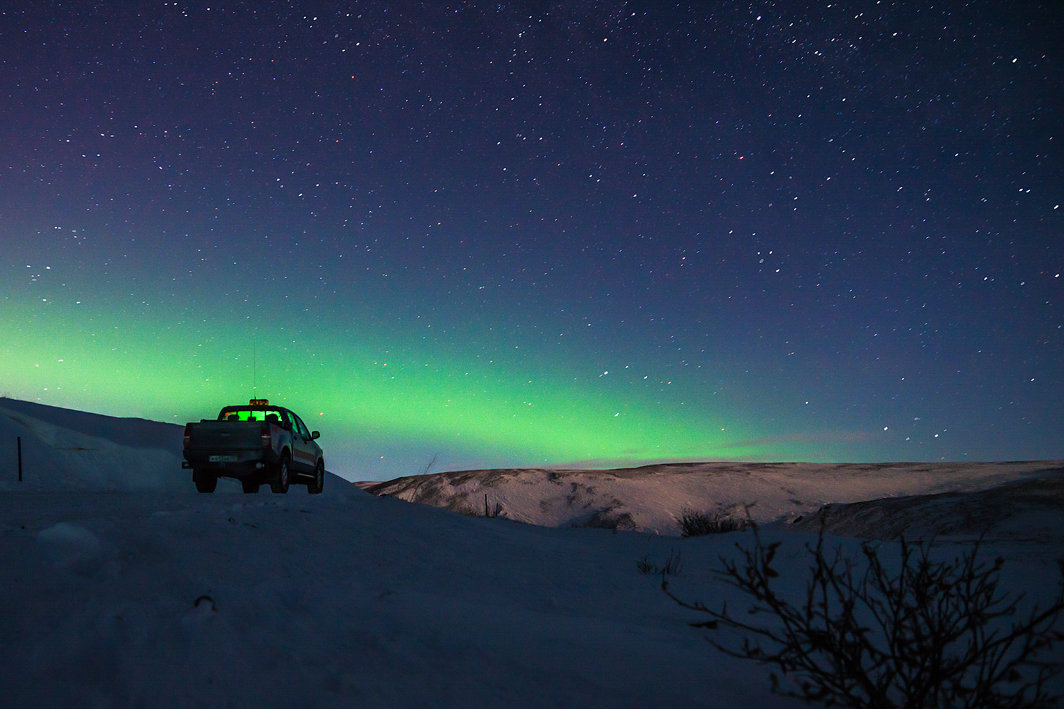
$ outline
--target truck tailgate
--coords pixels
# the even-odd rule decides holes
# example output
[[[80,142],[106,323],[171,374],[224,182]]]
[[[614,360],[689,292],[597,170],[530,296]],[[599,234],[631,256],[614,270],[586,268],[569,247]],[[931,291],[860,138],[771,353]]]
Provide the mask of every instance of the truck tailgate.
[[[261,433],[263,425],[259,422],[206,421],[191,426],[189,449],[193,451],[216,453],[247,451],[260,449],[262,445]]]

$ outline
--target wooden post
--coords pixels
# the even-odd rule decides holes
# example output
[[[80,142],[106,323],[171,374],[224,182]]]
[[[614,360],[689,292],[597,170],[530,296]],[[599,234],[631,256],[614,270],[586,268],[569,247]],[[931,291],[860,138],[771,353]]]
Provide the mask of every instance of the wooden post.
[[[22,472],[22,453],[21,438],[20,435],[17,439],[18,472],[18,481],[21,483],[23,479]]]

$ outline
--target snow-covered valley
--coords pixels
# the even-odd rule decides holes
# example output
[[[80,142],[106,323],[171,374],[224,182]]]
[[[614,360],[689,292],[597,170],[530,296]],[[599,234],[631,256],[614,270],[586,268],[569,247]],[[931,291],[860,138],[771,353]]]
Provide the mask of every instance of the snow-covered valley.
[[[893,538],[917,521],[901,514],[924,496],[954,494],[949,510],[940,509],[918,533],[925,536],[946,532],[979,535],[1022,509],[1010,503],[994,506],[994,501],[1006,501],[1005,491],[1016,485],[1048,486],[1052,491],[1029,500],[1039,508],[1060,509],[1064,495],[1064,461],[1034,461],[1001,463],[892,463],[868,464],[762,463],[725,462],[664,464],[613,470],[562,470],[534,469],[466,471],[404,477],[392,481],[359,483],[369,492],[474,515],[495,516],[550,527],[597,527],[679,536],[684,512],[743,520],[748,516],[759,524],[804,522],[803,527],[809,530],[809,520],[827,505],[832,505],[832,530],[841,535]],[[901,527],[883,518],[881,528],[863,521],[861,530],[842,527],[840,504],[866,503],[864,509],[889,505],[894,516],[909,520]],[[984,515],[963,524],[952,519],[953,511],[971,506],[961,503],[977,492],[989,507]]]

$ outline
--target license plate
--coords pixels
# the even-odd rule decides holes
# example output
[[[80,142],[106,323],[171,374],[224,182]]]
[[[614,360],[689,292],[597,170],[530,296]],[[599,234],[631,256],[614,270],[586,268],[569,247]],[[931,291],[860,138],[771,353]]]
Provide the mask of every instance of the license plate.
[[[237,462],[237,456],[233,455],[210,455],[209,458],[209,462],[214,463],[230,463]]]

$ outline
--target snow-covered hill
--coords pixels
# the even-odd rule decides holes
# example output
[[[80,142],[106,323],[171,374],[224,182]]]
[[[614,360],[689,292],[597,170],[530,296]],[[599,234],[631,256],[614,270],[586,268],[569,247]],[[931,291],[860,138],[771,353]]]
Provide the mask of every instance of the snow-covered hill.
[[[168,455],[170,430],[151,424],[4,402],[0,406],[0,437],[15,431],[38,444],[76,441],[75,452],[39,453],[24,483],[0,487],[0,695],[5,706],[181,707],[194,706],[436,707],[651,706],[716,707],[807,706],[771,694],[767,670],[716,651],[688,621],[697,620],[661,593],[660,578],[643,570],[672,563],[671,590],[685,598],[740,604],[735,591],[709,573],[750,536],[740,533],[687,539],[594,528],[550,528],[475,517],[375,496],[333,477],[321,496],[191,492],[184,471],[171,489],[168,466],[142,454],[161,441],[160,454]],[[1053,593],[1059,545],[1037,539],[1006,536],[987,540],[987,552],[1007,557],[1005,590],[1027,592],[1033,602]],[[776,566],[792,588],[807,567],[809,534],[775,525],[761,530],[767,541],[781,541]],[[843,479],[829,478],[827,491],[802,488],[803,498],[833,500],[846,491]],[[1058,512],[1046,507],[1031,524],[1063,526]],[[857,554],[858,539],[832,538],[829,543]],[[945,540],[945,555],[968,542]],[[33,487],[30,472],[52,482]],[[976,484],[991,483],[988,471]]]
[[[822,528],[829,534],[876,539],[891,539],[902,536],[911,539],[927,539],[947,537],[961,537],[1019,541],[1064,550],[1064,467],[1046,470],[1032,477],[969,492],[956,491],[936,494],[915,495],[825,506],[812,515],[793,522],[790,528],[816,533]]]
[[[112,417],[70,410],[7,398],[0,398],[0,489],[42,490],[165,490],[173,492],[193,492],[189,473],[181,469],[182,426],[138,419]],[[17,442],[22,438],[23,482],[19,485]]]
[[[679,535],[678,521],[685,511],[745,517],[747,508],[753,520],[762,523],[808,517],[825,505],[948,492],[964,493],[1063,473],[1064,463],[1058,461],[1000,463],[903,463],[877,464],[741,463],[694,463],[654,465],[631,469],[607,470],[549,470],[537,469],[469,471],[405,477],[382,483],[360,483],[369,492],[471,514],[492,515],[543,526],[584,526],[626,529],[669,535]]]

